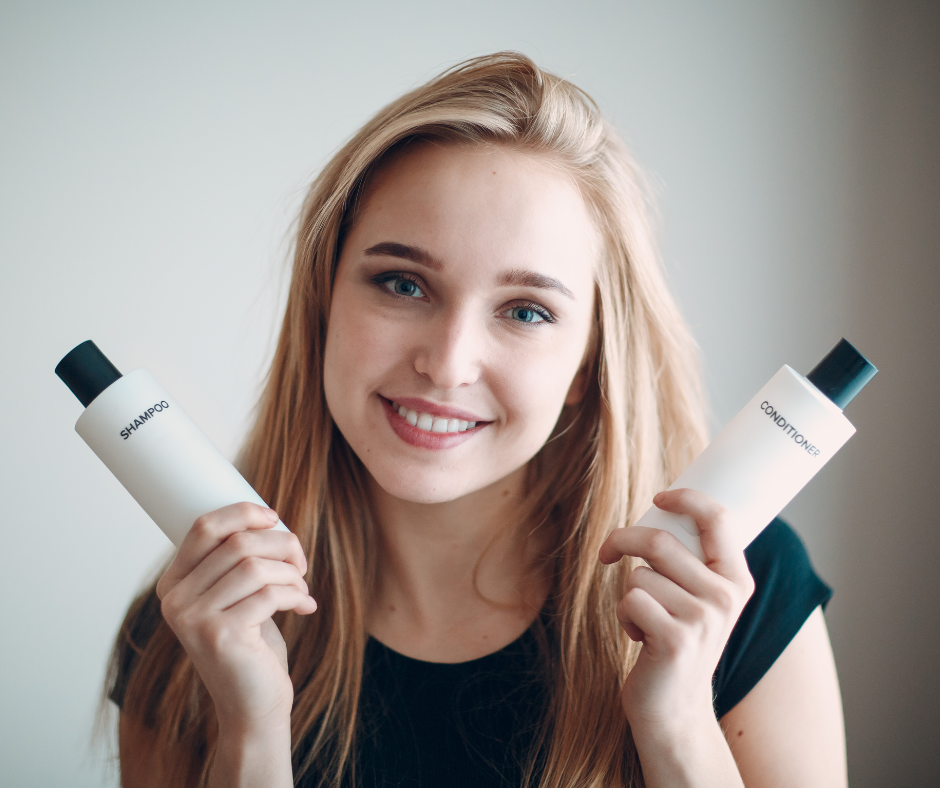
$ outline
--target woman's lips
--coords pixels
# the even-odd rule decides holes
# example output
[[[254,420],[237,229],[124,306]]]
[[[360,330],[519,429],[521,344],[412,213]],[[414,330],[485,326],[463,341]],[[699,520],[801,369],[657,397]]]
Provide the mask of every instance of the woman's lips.
[[[413,425],[395,410],[391,401],[379,395],[383,409],[391,427],[398,437],[407,443],[415,447],[435,450],[452,448],[466,441],[487,426],[490,422],[481,422],[470,428],[471,420],[463,419],[467,424],[467,428],[461,431],[437,432],[421,429],[417,425]],[[461,421],[454,414],[473,415],[456,409],[435,407],[437,413],[433,414],[438,421],[448,416],[450,420]],[[399,403],[410,410],[416,410],[418,408],[408,407],[408,403],[416,404],[421,401],[406,399]],[[432,415],[422,408],[422,415]]]
[[[385,397],[388,401],[420,413],[425,413],[433,417],[462,420],[469,422],[486,422],[487,420],[472,412],[457,407],[433,403],[420,398],[408,397]]]

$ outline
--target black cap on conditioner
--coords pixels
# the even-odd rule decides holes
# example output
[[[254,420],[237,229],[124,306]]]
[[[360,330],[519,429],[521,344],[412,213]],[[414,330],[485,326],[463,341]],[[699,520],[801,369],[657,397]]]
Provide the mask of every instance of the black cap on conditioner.
[[[725,507],[742,544],[750,542],[849,439],[856,430],[841,411],[877,372],[876,368],[843,338],[805,378],[786,364],[758,392],[673,483],[669,489],[690,488],[706,494]],[[638,526],[659,528],[673,534],[696,555],[704,560],[696,523],[688,516],[665,511],[654,506],[637,521]]]
[[[63,357],[54,371],[86,408],[102,391],[123,376],[92,341],[88,340],[80,344]]]
[[[807,376],[808,380],[822,393],[841,409],[845,408],[879,370],[861,355],[851,343],[842,338],[838,344],[821,360]]]

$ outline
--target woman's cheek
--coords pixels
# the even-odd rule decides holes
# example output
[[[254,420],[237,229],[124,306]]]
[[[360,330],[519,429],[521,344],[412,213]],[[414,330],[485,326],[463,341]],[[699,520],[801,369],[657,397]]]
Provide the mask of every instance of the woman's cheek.
[[[374,358],[381,358],[382,348],[375,348],[375,338],[381,335],[372,330],[368,318],[356,320],[343,303],[334,298],[334,306],[331,313],[324,358],[324,391],[329,409],[341,430],[349,424],[351,415],[356,409],[356,400],[364,394],[369,371],[374,366]]]
[[[348,284],[335,289],[331,310],[324,366],[330,373],[338,372],[345,377],[357,377],[373,369],[377,363],[389,357],[388,351],[395,347],[394,324],[382,319],[366,298],[357,299],[366,303],[358,303]]]
[[[508,415],[508,423],[518,425],[517,436],[525,445],[525,451],[534,453],[549,437],[560,415],[570,382],[566,360],[557,358],[553,361],[549,354],[544,358],[537,358],[530,353],[524,362],[520,363],[521,356],[516,357],[513,364],[507,366],[496,395]]]

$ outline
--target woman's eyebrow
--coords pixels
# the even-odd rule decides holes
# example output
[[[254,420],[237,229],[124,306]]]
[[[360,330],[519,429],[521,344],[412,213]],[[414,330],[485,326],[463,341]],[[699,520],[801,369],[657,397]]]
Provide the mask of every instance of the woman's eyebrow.
[[[444,268],[443,264],[427,251],[422,248],[401,243],[388,241],[378,243],[364,250],[364,254],[368,256],[386,256],[409,260],[435,271],[440,271]],[[560,280],[534,271],[521,269],[513,269],[500,275],[499,284],[503,286],[518,286],[557,290],[572,300],[576,300],[573,294]]]
[[[435,271],[443,270],[443,264],[424,249],[396,242],[381,242],[365,249],[364,254],[368,256],[388,256],[406,259]]]
[[[558,279],[534,271],[518,269],[514,269],[502,274],[499,279],[500,284],[506,286],[518,286],[557,290],[572,300],[576,300],[572,292]]]

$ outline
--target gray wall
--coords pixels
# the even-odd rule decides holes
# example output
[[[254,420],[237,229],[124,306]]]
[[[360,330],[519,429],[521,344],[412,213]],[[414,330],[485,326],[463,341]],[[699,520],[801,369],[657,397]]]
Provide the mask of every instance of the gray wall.
[[[613,119],[658,184],[663,247],[676,293],[700,343],[716,425],[723,424],[784,361],[805,371],[844,333],[883,369],[849,412],[859,434],[787,510],[822,574],[837,590],[827,613],[843,685],[853,786],[926,786],[939,771],[940,693],[932,670],[940,644],[940,605],[934,585],[940,549],[936,528],[937,425],[930,412],[937,385],[940,224],[940,19],[933,3],[733,2],[480,2],[465,6],[415,2],[158,5],[2,2],[0,8],[0,488],[6,507],[0,570],[0,784],[95,786],[113,780],[87,745],[106,654],[127,601],[167,549],[165,540],[70,429],[81,408],[51,372],[59,357],[90,336],[125,370],[148,366],[226,452],[234,453],[245,428],[274,331],[287,231],[306,181],[346,137],[382,104],[461,58],[503,48],[519,49],[589,90]]]
[[[936,677],[940,647],[940,534],[937,527],[940,516],[940,427],[933,411],[940,385],[940,13],[940,4],[903,2],[869,9],[859,28],[851,166],[851,278],[847,283],[848,329],[881,363],[882,377],[852,413],[865,426],[845,463],[846,516],[841,524],[840,601],[830,620],[841,676],[847,720],[850,760],[856,785],[932,786],[940,781],[940,680]]]

